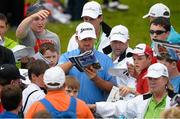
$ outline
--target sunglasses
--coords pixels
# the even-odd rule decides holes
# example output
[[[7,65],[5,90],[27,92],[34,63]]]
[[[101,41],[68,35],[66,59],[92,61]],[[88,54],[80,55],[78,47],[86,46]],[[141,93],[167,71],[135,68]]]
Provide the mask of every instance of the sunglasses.
[[[157,35],[160,35],[166,32],[167,31],[159,30],[151,30],[149,31],[152,36],[155,32]]]

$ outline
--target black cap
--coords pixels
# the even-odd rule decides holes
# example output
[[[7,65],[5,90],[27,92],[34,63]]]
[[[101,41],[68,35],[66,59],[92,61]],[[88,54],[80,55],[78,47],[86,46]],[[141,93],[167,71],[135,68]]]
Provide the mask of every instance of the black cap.
[[[27,9],[26,16],[29,16],[39,11],[44,9],[44,7],[38,3],[35,4],[31,6]]]
[[[25,77],[24,77],[20,74],[19,70],[15,65],[9,64],[4,64],[0,66],[0,77],[4,79],[10,80],[14,80],[19,79],[25,80]]]

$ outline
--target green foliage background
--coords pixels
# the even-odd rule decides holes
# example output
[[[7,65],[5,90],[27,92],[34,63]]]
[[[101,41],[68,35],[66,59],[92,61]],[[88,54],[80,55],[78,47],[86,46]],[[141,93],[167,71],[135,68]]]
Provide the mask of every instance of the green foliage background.
[[[112,27],[120,24],[124,25],[129,29],[130,35],[130,46],[133,47],[137,44],[142,42],[150,44],[149,29],[149,20],[147,19],[142,19],[142,16],[146,14],[151,6],[156,3],[160,2],[166,5],[170,8],[171,12],[171,22],[174,27],[176,31],[180,33],[180,0],[122,0],[120,1],[124,4],[130,5],[128,6],[130,7],[128,11],[118,11],[110,12],[106,10],[103,10],[104,21]],[[67,47],[68,42],[70,38],[75,31],[76,26],[82,21],[74,21],[67,25],[66,25],[58,23],[48,23],[47,28],[52,31],[56,33],[57,33],[61,40],[62,52],[65,52]],[[17,40],[15,37],[15,29],[10,29],[7,35],[9,37],[11,37]],[[26,2],[34,3],[36,1],[34,0],[26,0]],[[102,0],[95,0],[101,3],[102,3]]]

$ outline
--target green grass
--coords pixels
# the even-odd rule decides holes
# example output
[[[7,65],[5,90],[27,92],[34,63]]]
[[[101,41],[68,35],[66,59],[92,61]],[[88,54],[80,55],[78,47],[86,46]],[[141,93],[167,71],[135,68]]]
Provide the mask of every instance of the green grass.
[[[104,21],[112,27],[120,24],[124,25],[129,29],[130,35],[130,46],[133,47],[138,43],[150,43],[149,30],[149,23],[148,19],[142,19],[142,16],[147,13],[150,7],[154,4],[158,2],[164,3],[166,5],[170,8],[171,12],[171,22],[177,32],[180,32],[180,9],[179,4],[180,6],[180,0],[122,0],[122,3],[127,4],[128,4],[130,8],[128,11],[123,11],[125,12],[120,11],[110,12],[106,10],[103,10],[104,20]],[[47,26],[47,28],[56,33],[57,33],[61,40],[62,52],[65,52],[67,47],[68,41],[72,35],[73,34],[74,34],[77,24],[81,22],[82,21],[75,21],[77,22],[73,22],[68,25],[64,25],[59,23],[49,23]],[[7,36],[11,37],[15,39],[15,30],[10,29],[7,35]],[[101,3],[103,1],[101,0],[96,0]],[[32,2],[32,0],[27,0],[28,2]]]

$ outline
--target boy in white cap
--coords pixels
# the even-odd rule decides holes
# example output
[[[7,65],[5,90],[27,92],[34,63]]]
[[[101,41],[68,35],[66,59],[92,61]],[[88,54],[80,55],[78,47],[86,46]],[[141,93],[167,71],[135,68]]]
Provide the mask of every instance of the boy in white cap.
[[[97,38],[96,38],[94,46],[96,50],[100,51],[101,52],[105,52],[103,53],[107,54],[111,52],[110,45],[109,47],[110,41],[109,43],[108,37],[110,33],[111,29],[108,25],[103,22],[103,15],[101,7],[99,3],[95,1],[92,1],[88,2],[84,5],[81,17],[82,17],[84,22],[88,22],[92,24],[94,26]],[[75,39],[75,34],[74,34],[69,41],[68,48],[67,46],[67,51],[71,51],[78,48],[78,44]]]
[[[144,78],[144,76],[145,76],[147,72],[147,68],[152,64],[153,53],[152,48],[148,45],[141,43],[137,45],[136,45],[132,52],[130,53],[133,57],[134,63],[134,65],[130,63],[128,63],[128,69],[129,73],[132,77],[136,78],[136,90],[135,94],[143,94],[148,92],[149,90],[148,82],[147,78]]]
[[[79,47],[78,49],[62,54],[59,60],[59,63],[60,65],[68,75],[72,75],[73,76],[80,81],[80,89],[77,97],[83,100],[87,103],[90,104],[97,102],[97,101],[106,100],[106,95],[104,94],[108,94],[112,87],[114,82],[116,85],[116,82],[114,78],[108,74],[108,69],[113,66],[113,63],[111,59],[106,55],[94,49],[94,44],[96,37],[95,29],[92,24],[91,24],[87,22],[83,22],[78,25],[76,29],[76,42],[78,43]],[[94,55],[99,62],[103,70],[97,71],[92,67],[90,67],[86,68],[84,72],[80,72],[69,60],[69,57],[78,55],[89,50],[92,50],[94,54]]]
[[[161,3],[157,3],[152,6],[147,14],[142,17],[145,18],[149,18],[150,20],[151,23],[154,19],[161,17],[165,19],[169,20],[169,24],[170,22],[170,9],[165,5]],[[170,30],[168,31],[170,31],[167,37],[166,36],[166,40],[171,42],[174,43],[180,43],[180,37],[179,33],[177,33],[173,27],[174,26],[170,26]]]
[[[27,113],[26,118],[32,118],[34,114],[38,112],[43,110],[47,110],[51,115],[54,118],[58,118],[57,113],[57,112],[62,113],[61,118],[93,118],[93,116],[90,110],[84,102],[80,100],[73,97],[71,97],[66,93],[65,88],[65,74],[63,70],[58,66],[54,66],[56,67],[51,67],[50,69],[46,70],[43,79],[44,77],[44,82],[47,88],[48,92],[44,99],[40,100],[41,101],[36,102],[32,105]],[[51,105],[47,104],[50,103]],[[63,115],[64,112],[64,117]],[[51,108],[48,108],[49,107]],[[54,110],[51,110],[52,109]]]
[[[170,98],[168,94],[167,96],[167,89],[170,89],[169,76],[168,71],[166,66],[160,63],[157,63],[150,65],[145,76],[148,80],[148,84],[150,88],[150,92],[146,94],[140,95],[130,100],[126,101],[120,100],[116,102],[98,102],[95,104],[90,106],[97,112],[95,113],[97,113],[104,117],[117,117],[121,114],[122,114],[127,118],[160,118],[160,113],[165,109],[167,109],[171,107],[170,104],[171,96]]]

